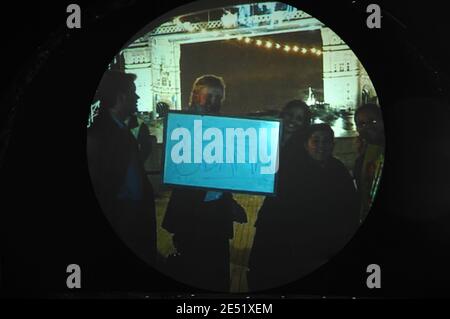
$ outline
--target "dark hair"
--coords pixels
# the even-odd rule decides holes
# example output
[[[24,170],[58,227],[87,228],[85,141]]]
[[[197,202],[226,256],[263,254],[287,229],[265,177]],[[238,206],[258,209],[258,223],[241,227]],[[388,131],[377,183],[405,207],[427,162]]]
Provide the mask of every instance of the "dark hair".
[[[376,104],[372,103],[362,104],[359,108],[356,109],[354,116],[354,120],[356,124],[358,114],[359,114],[362,112],[370,112],[375,114],[381,118],[382,118],[381,110],[379,106]]]
[[[117,96],[120,94],[125,93],[125,94],[129,93],[132,86],[136,78],[136,75],[114,70],[107,70],[104,74],[97,89],[96,96],[97,99],[100,100],[100,108],[104,109],[112,107],[116,101]]]
[[[325,123],[320,123],[318,124],[313,124],[309,126],[306,132],[305,139],[305,143],[315,132],[319,131],[326,132],[334,141],[334,132],[330,125]]]
[[[218,76],[212,75],[202,75],[195,80],[192,89],[190,97],[189,104],[192,105],[193,97],[193,96],[197,94],[201,86],[206,86],[220,89],[222,92],[222,102],[225,96],[225,84],[223,78]]]
[[[289,110],[296,108],[301,108],[304,112],[305,115],[308,120],[308,124],[311,120],[312,116],[311,110],[310,112],[309,106],[306,103],[301,100],[292,100],[288,102],[283,108],[280,115],[283,116],[283,114]]]

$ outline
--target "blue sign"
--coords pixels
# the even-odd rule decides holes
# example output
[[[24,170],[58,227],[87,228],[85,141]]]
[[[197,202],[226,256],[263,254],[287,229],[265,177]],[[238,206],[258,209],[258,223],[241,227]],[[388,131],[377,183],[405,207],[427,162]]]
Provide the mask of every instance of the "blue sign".
[[[263,194],[274,194],[278,167],[279,142],[280,138],[280,121],[267,119],[245,118],[226,116],[192,114],[179,112],[168,112],[164,129],[164,158],[163,183],[171,185],[237,192],[245,192]]]

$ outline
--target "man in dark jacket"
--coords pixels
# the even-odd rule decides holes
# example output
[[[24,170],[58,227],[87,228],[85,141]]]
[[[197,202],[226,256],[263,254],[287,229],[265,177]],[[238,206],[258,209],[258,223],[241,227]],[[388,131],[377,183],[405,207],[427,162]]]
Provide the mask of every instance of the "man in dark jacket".
[[[156,222],[153,189],[146,176],[136,140],[125,123],[126,119],[136,112],[138,96],[135,92],[134,75],[115,71],[107,71],[102,78],[97,94],[100,100],[100,111],[93,124],[88,130],[87,150],[89,169],[93,186],[101,207],[109,221],[122,240],[142,259],[151,264],[155,263],[156,251]]]
[[[229,241],[233,236],[233,221],[246,222],[245,211],[234,201],[231,193],[190,189],[183,189],[179,188],[173,190],[162,225],[165,229],[174,234],[173,239],[179,256],[171,258],[179,260],[176,269],[172,269],[172,276],[179,280],[197,287],[209,290],[227,292],[230,288],[230,266]],[[219,77],[211,75],[204,75],[196,80],[193,86],[190,101],[190,110],[202,114],[218,114],[224,98],[225,88],[223,80]]]

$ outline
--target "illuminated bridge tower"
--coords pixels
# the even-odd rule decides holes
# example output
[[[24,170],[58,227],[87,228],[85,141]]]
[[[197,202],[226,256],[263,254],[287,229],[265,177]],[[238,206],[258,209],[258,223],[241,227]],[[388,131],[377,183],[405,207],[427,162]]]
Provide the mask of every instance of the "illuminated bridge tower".
[[[349,47],[341,38],[328,27],[322,27],[321,31],[323,46],[323,74],[324,96],[324,102],[329,104],[331,108],[349,110],[354,110],[363,103],[372,102],[377,102],[377,95],[366,71],[356,56]]]
[[[215,18],[199,21],[193,12],[193,18],[189,15],[183,16],[183,21],[178,17],[169,20],[139,38],[122,51],[125,61],[125,72],[137,74],[136,84],[137,93],[140,97],[138,104],[138,111],[154,111],[157,102],[163,101],[169,104],[171,109],[181,109],[180,60],[180,46],[184,44],[217,41],[248,36],[261,36],[289,32],[317,30],[324,26],[321,22],[304,12],[287,5],[282,6],[274,1],[262,4],[240,5],[229,7],[225,11],[221,8],[210,10],[210,16]]]
[[[132,73],[137,75],[136,84],[137,93],[140,97],[138,104],[138,111],[154,111],[157,102],[167,102],[173,109],[181,109],[180,70],[179,62],[180,58],[180,45],[169,40],[165,37],[151,37],[146,39],[141,39],[135,42],[123,51],[125,60],[125,72]]]

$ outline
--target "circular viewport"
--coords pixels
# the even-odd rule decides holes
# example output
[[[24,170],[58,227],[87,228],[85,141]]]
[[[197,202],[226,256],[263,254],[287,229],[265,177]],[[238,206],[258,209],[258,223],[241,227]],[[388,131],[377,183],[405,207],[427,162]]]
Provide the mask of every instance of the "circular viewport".
[[[299,279],[325,264],[345,246],[367,216],[376,193],[384,161],[384,128],[376,91],[367,73],[355,54],[335,32],[304,11],[280,2],[265,2],[216,7],[184,6],[184,11],[145,28],[118,52],[103,76],[92,104],[88,128],[88,157],[90,174],[98,200],[107,218],[118,235],[139,257],[176,280],[197,288],[220,292],[252,292],[281,286]]]

